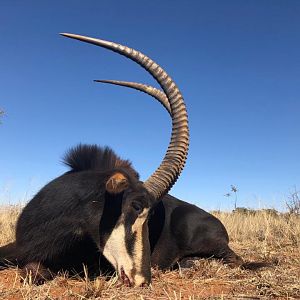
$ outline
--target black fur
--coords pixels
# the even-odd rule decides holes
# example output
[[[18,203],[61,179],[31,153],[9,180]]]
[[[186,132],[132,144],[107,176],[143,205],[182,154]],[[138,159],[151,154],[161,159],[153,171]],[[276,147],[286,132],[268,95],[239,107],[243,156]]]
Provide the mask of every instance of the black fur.
[[[16,256],[17,258],[16,251],[16,243],[14,242],[12,242],[8,244],[1,247],[0,248],[0,269],[9,267],[17,265],[17,263]]]
[[[242,260],[229,248],[228,244],[229,240],[227,232],[223,224],[214,216],[196,206],[180,200],[170,195],[166,195],[158,204],[153,211],[148,223],[149,229],[149,234],[151,250],[151,261],[153,266],[157,266],[162,269],[165,269],[176,266],[178,262],[187,257],[191,257],[206,258],[211,257],[221,259],[226,263],[237,266],[242,264]]]
[[[111,148],[107,147],[100,147],[97,145],[80,144],[68,150],[63,158],[63,163],[68,166],[72,170],[69,172],[77,172],[91,170],[97,171],[101,171],[110,170],[118,168],[122,168],[124,169],[137,179],[139,179],[139,175],[132,166],[132,163],[128,160],[121,159]]]

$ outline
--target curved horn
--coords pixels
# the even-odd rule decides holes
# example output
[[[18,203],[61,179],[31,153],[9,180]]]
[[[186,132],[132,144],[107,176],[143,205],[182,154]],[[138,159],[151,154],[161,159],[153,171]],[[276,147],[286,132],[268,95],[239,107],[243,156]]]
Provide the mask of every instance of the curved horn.
[[[181,93],[171,78],[161,67],[148,57],[140,52],[125,46],[112,42],[73,34],[63,33],[61,34],[64,36],[100,46],[120,54],[136,62],[149,72],[160,85],[168,98],[170,104],[172,115],[172,136],[165,156],[162,162],[158,168],[144,183],[145,188],[157,199],[166,194],[176,181],[182,170],[187,157],[189,142],[189,138],[188,119],[185,105]]]
[[[95,82],[106,83],[114,85],[122,86],[135,89],[139,91],[143,92],[153,97],[157,100],[163,105],[170,115],[171,115],[171,110],[170,105],[168,99],[164,93],[160,90],[149,85],[144,84],[135,82],[131,82],[115,80],[94,80]]]
[[[149,85],[144,84],[135,82],[131,82],[115,80],[94,80],[94,82],[106,83],[114,85],[123,86],[129,88],[135,89],[139,91],[143,92],[153,97],[161,103],[168,112],[171,117],[172,117],[172,115],[170,105],[168,99],[164,93],[160,90],[156,88]]]

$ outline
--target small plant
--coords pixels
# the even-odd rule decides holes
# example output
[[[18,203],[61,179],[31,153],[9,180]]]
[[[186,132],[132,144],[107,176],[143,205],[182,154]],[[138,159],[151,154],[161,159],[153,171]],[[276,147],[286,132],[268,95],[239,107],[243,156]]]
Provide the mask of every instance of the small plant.
[[[234,210],[236,210],[237,206],[237,194],[238,190],[236,186],[235,185],[231,185],[231,190],[232,191],[227,193],[223,196],[230,198],[229,197],[233,196],[232,195],[232,193],[230,193],[233,192],[235,197],[234,204]]]
[[[277,210],[272,208],[265,208],[267,209],[262,209],[257,212],[261,212],[266,214],[266,215],[274,217],[277,217],[279,214]]]
[[[0,108],[0,125],[2,123],[1,120],[2,116],[4,115],[4,111]]]
[[[256,210],[248,208],[242,207],[237,207],[231,212],[240,214],[245,215],[254,215],[258,212]]]
[[[300,192],[295,186],[294,189],[290,194],[288,197],[288,199],[286,202],[286,206],[288,210],[289,213],[292,214],[300,215]]]

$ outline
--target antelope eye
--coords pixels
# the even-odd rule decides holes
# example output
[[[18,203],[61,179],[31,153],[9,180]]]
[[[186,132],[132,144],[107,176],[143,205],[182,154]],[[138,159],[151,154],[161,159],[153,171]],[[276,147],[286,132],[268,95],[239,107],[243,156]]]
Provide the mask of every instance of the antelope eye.
[[[132,202],[132,206],[137,213],[141,213],[143,208],[142,209],[142,205],[140,203],[136,202]]]

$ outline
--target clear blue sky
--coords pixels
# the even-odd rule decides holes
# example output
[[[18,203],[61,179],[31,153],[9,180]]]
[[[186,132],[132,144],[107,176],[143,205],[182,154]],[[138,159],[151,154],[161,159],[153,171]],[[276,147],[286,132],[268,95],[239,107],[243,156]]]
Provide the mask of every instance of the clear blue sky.
[[[76,33],[123,43],[144,52],[164,67],[181,89],[187,105],[190,120],[191,142],[187,165],[171,193],[178,197],[207,209],[230,209],[234,200],[223,197],[234,183],[238,188],[238,205],[250,207],[269,206],[282,209],[284,198],[295,185],[300,187],[300,117],[300,0],[206,1],[31,1],[2,0],[0,12],[0,107],[7,112],[0,126],[0,195],[2,203],[23,201],[32,197],[43,185],[67,170],[61,163],[61,158],[66,149],[79,143],[94,143],[111,146],[122,157],[131,159],[144,180],[160,163],[168,144],[171,126],[169,117],[162,107],[148,96],[128,89],[92,83],[92,79],[116,79],[142,82],[156,85],[155,81],[135,63],[104,49],[58,36],[59,32]]]

